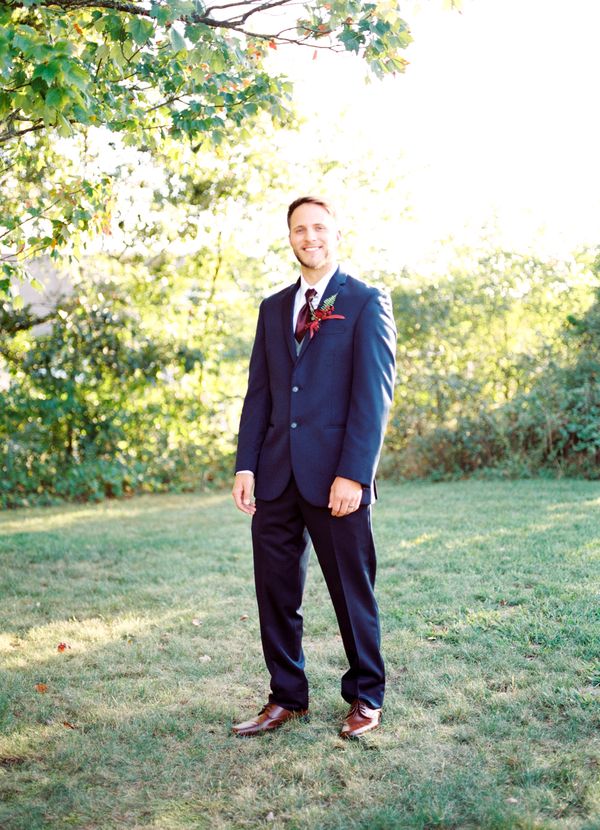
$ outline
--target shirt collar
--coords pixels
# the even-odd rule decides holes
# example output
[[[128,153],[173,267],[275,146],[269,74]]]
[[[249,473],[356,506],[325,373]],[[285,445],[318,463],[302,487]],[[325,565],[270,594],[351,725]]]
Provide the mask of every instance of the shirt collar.
[[[306,282],[305,278],[301,275],[298,292],[303,298],[307,289],[312,288],[316,291],[316,300],[319,302],[326,288],[329,281],[336,272],[338,268],[337,264],[314,285],[310,285]]]

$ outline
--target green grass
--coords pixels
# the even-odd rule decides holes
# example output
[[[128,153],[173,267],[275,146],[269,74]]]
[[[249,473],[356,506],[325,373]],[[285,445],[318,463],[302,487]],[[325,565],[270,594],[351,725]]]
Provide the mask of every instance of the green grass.
[[[230,724],[259,710],[269,691],[261,654],[252,581],[248,523],[225,494],[146,497],[97,505],[16,511],[0,515],[1,660],[0,707],[0,826],[3,830],[143,828],[148,830],[272,828],[276,830],[386,830],[405,828],[549,829],[600,829],[600,487],[584,481],[471,482],[385,486],[374,516],[379,555],[378,588],[389,682],[382,729],[358,743],[343,742],[336,734],[346,707],[339,695],[339,679],[346,665],[336,624],[316,562],[312,561],[305,601],[305,647],[312,692],[310,722],[295,722],[264,738],[240,740],[230,735]]]

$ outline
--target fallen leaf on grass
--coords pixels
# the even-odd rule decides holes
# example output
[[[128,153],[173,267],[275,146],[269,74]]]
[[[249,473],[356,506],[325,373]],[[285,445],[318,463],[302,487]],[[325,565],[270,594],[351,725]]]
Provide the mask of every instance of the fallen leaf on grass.
[[[199,618],[196,618],[192,619],[192,624],[195,626],[201,626],[202,624],[202,620]]]
[[[71,723],[67,721],[63,721],[62,724],[64,727],[75,730],[77,727]]]
[[[249,619],[249,615],[245,614],[242,614],[239,619],[242,621],[245,621]]]
[[[266,819],[268,821],[273,821],[275,820],[275,816],[273,812],[271,811],[267,814]]]
[[[26,759],[24,757],[14,756],[4,756],[0,758],[0,767],[5,768],[10,768],[24,763]]]
[[[62,642],[58,644],[57,649],[59,652],[63,652],[66,650],[71,648],[71,646],[64,642]]]
[[[206,654],[199,656],[199,661],[202,662],[210,662],[212,658],[208,655]]]
[[[36,691],[41,694],[47,693],[48,689],[47,685],[43,683],[39,683],[35,685],[35,687]]]
[[[510,797],[506,799],[506,802],[510,804],[517,804],[519,803],[518,799],[513,797]]]

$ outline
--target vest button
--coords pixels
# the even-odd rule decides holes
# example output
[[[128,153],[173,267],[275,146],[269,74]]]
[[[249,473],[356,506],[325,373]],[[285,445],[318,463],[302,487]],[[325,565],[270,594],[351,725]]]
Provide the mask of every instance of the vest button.
[[[291,391],[295,393],[299,391],[299,387],[297,386],[293,386]]]
[[[291,424],[291,428],[294,429],[296,429],[298,425],[296,422],[292,422]]]

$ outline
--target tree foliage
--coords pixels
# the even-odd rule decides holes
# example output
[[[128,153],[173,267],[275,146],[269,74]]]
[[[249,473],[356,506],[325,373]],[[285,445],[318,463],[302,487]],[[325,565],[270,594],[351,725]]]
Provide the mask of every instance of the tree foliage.
[[[57,300],[43,316],[28,307],[17,309],[6,303],[0,313],[0,381],[3,385],[3,404],[0,411],[0,506],[50,502],[57,498],[92,499],[132,492],[192,488],[229,474],[234,438],[254,326],[252,315],[264,290],[262,262],[247,256],[236,223],[254,208],[251,183],[257,174],[256,147],[221,145],[218,157],[212,152],[195,152],[175,142],[163,145],[163,156],[155,158],[156,170],[142,169],[156,185],[146,211],[135,213],[136,180],[128,191],[119,184],[141,173],[135,155],[118,172],[120,197],[114,209],[119,235],[112,242],[112,252],[83,259],[78,272],[70,268],[74,292]],[[255,188],[261,193],[276,181],[269,165],[263,164]]]
[[[600,396],[598,350],[598,302],[589,306],[598,267],[583,262],[545,262],[532,257],[495,251],[479,258],[474,269],[466,272],[455,266],[449,275],[435,283],[397,289],[394,293],[399,330],[399,379],[388,450],[387,469],[403,476],[447,477],[501,468],[509,475],[528,475],[544,468],[600,476]]]
[[[217,145],[227,138],[247,139],[256,116],[264,112],[280,124],[289,117],[290,85],[270,72],[265,56],[282,45],[359,53],[376,75],[404,70],[402,51],[412,39],[394,0],[363,3],[353,0],[319,0],[299,7],[290,0],[252,0],[207,6],[196,0],[10,0],[0,5],[0,187],[7,192],[30,174],[33,164],[42,182],[39,197],[30,197],[20,210],[3,211],[0,226],[4,272],[3,290],[20,262],[46,251],[57,258],[74,232],[101,228],[110,219],[106,211],[108,178],[88,176],[77,168],[67,182],[58,182],[55,190],[45,185],[47,168],[40,160],[51,151],[48,139],[71,137],[97,127],[123,136],[125,141],[140,148],[156,148],[166,136],[198,146]]]
[[[10,374],[0,417],[0,465],[2,472],[0,503],[10,506],[59,497],[87,499],[138,491],[197,487],[230,471],[237,402],[245,373],[244,356],[252,336],[241,312],[243,305],[232,301],[236,288],[229,271],[236,254],[226,247],[220,251],[206,249],[185,260],[164,259],[150,268],[108,262],[98,263],[104,278],[91,274],[76,286],[76,294],[62,299],[44,329],[33,332],[31,326],[40,322],[26,310],[5,312],[0,350]]]

